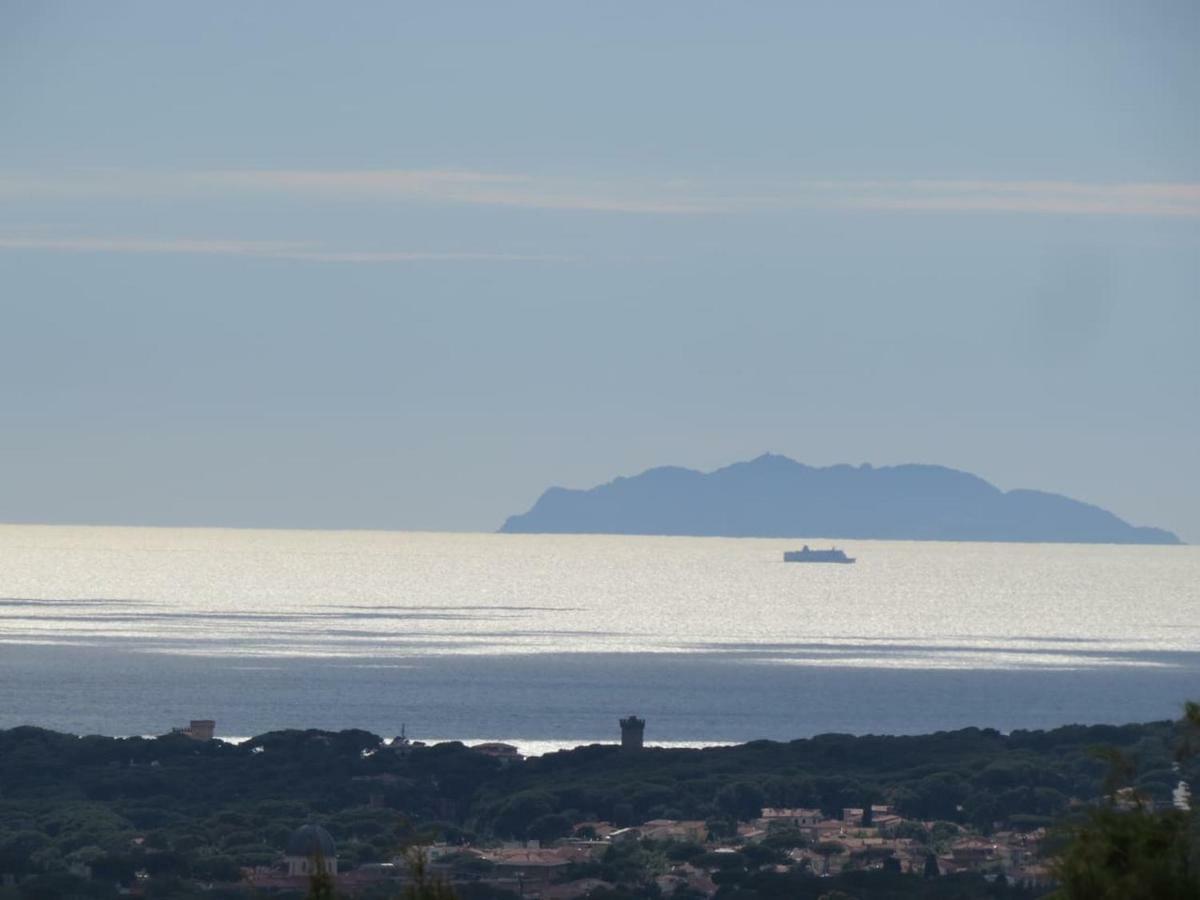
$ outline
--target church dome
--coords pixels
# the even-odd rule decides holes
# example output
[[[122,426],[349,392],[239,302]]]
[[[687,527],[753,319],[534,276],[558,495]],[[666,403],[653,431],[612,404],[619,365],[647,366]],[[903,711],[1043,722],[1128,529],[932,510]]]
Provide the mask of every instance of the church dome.
[[[320,856],[327,860],[332,860],[336,858],[336,846],[332,837],[329,832],[319,825],[307,824],[295,830],[289,837],[286,848],[286,855],[290,857],[297,857],[310,858]]]

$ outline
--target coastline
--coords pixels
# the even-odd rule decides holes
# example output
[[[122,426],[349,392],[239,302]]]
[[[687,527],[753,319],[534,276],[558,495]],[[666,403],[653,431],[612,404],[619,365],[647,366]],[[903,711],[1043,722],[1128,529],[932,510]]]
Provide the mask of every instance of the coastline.
[[[560,654],[431,656],[381,660],[263,659],[148,654],[110,648],[11,645],[0,652],[0,729],[31,723],[64,732],[107,735],[160,733],[191,718],[215,718],[219,733],[243,735],[288,728],[363,729],[391,737],[405,725],[411,738],[455,734],[522,743],[611,737],[618,717],[634,712],[647,718],[646,742],[737,743],[761,739],[790,740],[822,733],[912,735],[976,726],[1001,730],[1042,729],[1077,723],[1106,724],[1171,719],[1200,682],[1200,653],[1178,653],[1153,665],[1052,670],[994,670],[867,668],[779,665],[720,653],[666,654]]]

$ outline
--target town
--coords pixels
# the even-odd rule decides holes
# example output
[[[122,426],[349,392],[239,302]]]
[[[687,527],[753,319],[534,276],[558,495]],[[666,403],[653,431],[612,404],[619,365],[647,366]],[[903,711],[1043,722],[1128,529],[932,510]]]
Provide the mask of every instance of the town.
[[[306,897],[315,878],[324,878],[339,897],[394,898],[418,881],[438,884],[464,900],[491,898],[817,897],[834,889],[858,898],[912,896],[1039,897],[1054,888],[1053,854],[1062,847],[1061,826],[1101,802],[1108,773],[1093,751],[1098,744],[1120,749],[1143,773],[1136,785],[1113,788],[1112,804],[1132,811],[1184,816],[1189,808],[1171,757],[1179,724],[1076,727],[1005,735],[984,728],[909,737],[825,735],[805,740],[689,750],[657,748],[645,742],[646,720],[631,715],[620,720],[620,742],[524,758],[515,746],[498,742],[425,744],[402,733],[389,741],[363,731],[276,731],[238,743],[221,741],[212,720],[198,719],[159,738],[76,737],[24,726],[0,734],[0,896]]]
[[[904,819],[884,804],[868,808],[847,808],[840,819],[828,819],[817,809],[763,809],[761,817],[737,824],[732,834],[717,835],[706,821],[658,819],[623,828],[599,820],[574,823],[571,836],[544,845],[538,840],[475,847],[438,843],[422,848],[430,875],[452,886],[485,886],[522,897],[562,900],[610,895],[619,885],[604,876],[613,861],[655,854],[667,860],[662,872],[647,875],[661,897],[713,897],[737,875],[754,871],[827,877],[855,871],[910,873],[926,879],[961,873],[977,873],[990,883],[1013,884],[1034,891],[1054,884],[1039,852],[1046,830],[997,832],[987,837],[942,823]],[[409,882],[410,857],[400,853],[388,862],[364,864],[349,872],[338,872],[335,842],[324,828],[306,824],[293,834],[282,863],[243,871],[246,884],[260,890],[304,891],[315,869],[323,867],[332,874],[341,894],[374,894],[391,885],[399,886]]]

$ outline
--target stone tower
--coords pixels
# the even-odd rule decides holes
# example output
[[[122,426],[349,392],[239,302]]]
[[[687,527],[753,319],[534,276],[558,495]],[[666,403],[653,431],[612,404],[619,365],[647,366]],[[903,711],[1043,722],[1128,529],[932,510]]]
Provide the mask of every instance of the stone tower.
[[[642,750],[645,720],[636,716],[631,716],[620,719],[621,735],[621,745],[623,750]]]

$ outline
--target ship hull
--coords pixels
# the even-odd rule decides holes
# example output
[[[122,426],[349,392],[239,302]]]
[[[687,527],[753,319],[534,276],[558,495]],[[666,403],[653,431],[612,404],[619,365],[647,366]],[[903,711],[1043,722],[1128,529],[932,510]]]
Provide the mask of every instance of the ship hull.
[[[850,564],[855,562],[855,558],[847,557],[843,551],[837,549],[822,551],[816,551],[806,548],[799,551],[785,551],[783,555],[784,562],[795,563],[815,563]]]
[[[783,561],[790,563],[830,564],[851,564],[856,562],[856,558],[849,558],[841,560],[823,560],[801,559],[786,559]]]

